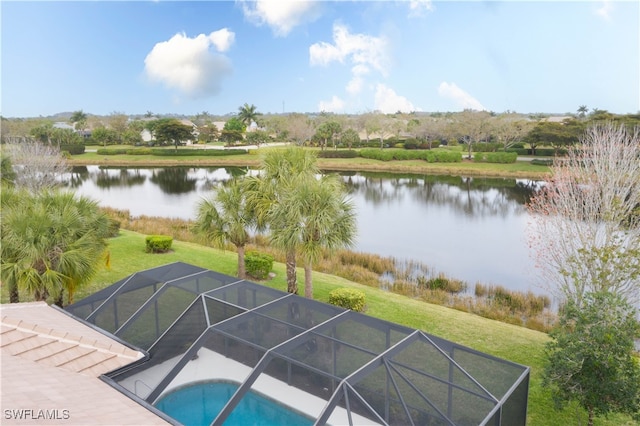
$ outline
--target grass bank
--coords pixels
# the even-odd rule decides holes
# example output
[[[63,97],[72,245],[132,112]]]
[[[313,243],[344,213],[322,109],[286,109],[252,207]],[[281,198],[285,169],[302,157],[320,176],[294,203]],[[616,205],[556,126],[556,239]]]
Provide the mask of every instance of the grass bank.
[[[330,291],[340,287],[354,287],[366,294],[367,309],[366,314],[425,331],[493,355],[531,367],[531,375],[528,414],[528,424],[535,426],[549,426],[579,424],[586,422],[586,413],[574,407],[555,412],[549,392],[541,386],[541,375],[544,359],[544,345],[549,340],[546,334],[447,308],[423,302],[356,283],[332,275],[316,272],[314,276],[314,298],[326,302]],[[101,270],[90,285],[80,290],[76,296],[78,300],[135,272],[178,261],[192,264],[234,276],[237,265],[236,253],[175,240],[172,252],[163,254],[150,254],[145,252],[145,235],[130,231],[121,231],[119,236],[108,241],[111,255],[111,268]],[[262,284],[282,290],[286,289],[285,267],[282,263],[274,263],[275,278]],[[629,418],[621,416],[611,416],[607,419],[598,419],[597,425],[635,425]],[[299,277],[304,273],[300,269]]]
[[[459,163],[429,163],[419,160],[393,161],[382,161],[357,157],[359,158],[318,158],[318,165],[322,170],[341,171],[360,171],[405,173],[497,177],[544,179],[548,174],[550,169],[545,166],[533,165],[528,161],[520,161],[510,164],[477,163],[465,160]],[[173,156],[131,155],[122,154],[116,155],[99,155],[95,152],[85,152],[84,154],[72,156],[68,162],[72,165],[133,166],[131,167],[154,166],[164,167],[175,166],[204,167],[215,166],[242,166],[255,167],[259,166],[260,158],[259,153],[267,149],[279,149],[264,147],[257,150],[253,150],[246,154],[233,155],[220,157],[204,156]]]

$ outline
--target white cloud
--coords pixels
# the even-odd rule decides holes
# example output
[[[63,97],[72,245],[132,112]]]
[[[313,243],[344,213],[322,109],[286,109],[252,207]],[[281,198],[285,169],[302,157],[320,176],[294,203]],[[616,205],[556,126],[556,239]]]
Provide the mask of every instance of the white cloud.
[[[409,0],[409,17],[417,17],[424,16],[425,12],[429,12],[433,10],[433,5],[431,0]]]
[[[295,27],[306,22],[311,22],[319,17],[320,13],[320,2],[308,0],[259,0],[255,1],[241,0],[243,12],[246,18],[257,25],[267,24],[276,36],[286,36]]]
[[[322,112],[340,112],[344,110],[345,102],[336,96],[334,95],[330,101],[320,101],[318,105],[318,110]]]
[[[609,0],[603,0],[601,6],[597,9],[596,9],[595,13],[606,21],[611,21],[611,12],[613,8],[613,3]]]
[[[376,91],[374,101],[375,109],[385,114],[394,113],[398,111],[405,112],[409,112],[416,111],[416,109],[412,103],[406,98],[400,95],[396,94],[394,90],[380,83],[376,87]]]
[[[219,52],[225,52],[228,50],[235,40],[235,33],[234,33],[226,28],[213,32],[209,36],[210,40]]]
[[[366,65],[358,64],[352,67],[352,79],[348,83],[346,87],[346,91],[351,95],[355,95],[361,92],[364,85],[364,81],[363,76],[369,73],[369,69]]]
[[[325,66],[335,61],[343,63],[348,59],[354,64],[374,68],[386,76],[388,64],[388,41],[383,37],[376,37],[363,34],[351,34],[346,26],[336,23],[333,27],[333,38],[334,44],[324,42],[316,43],[310,46],[309,50],[310,56],[310,63],[312,66],[317,65]]]
[[[487,109],[476,99],[453,83],[442,82],[437,89],[440,96],[453,100],[457,106],[463,109],[471,109],[481,111],[483,111]]]
[[[229,49],[234,40],[235,34],[226,28],[209,34],[210,35],[201,34],[193,38],[189,38],[183,33],[178,33],[167,41],[157,43],[145,59],[145,73],[151,81],[162,83],[169,88],[176,89],[182,94],[192,97],[202,97],[219,93],[222,79],[231,72],[231,64],[228,58],[220,54],[216,54],[209,49],[213,46],[218,52],[223,52]]]

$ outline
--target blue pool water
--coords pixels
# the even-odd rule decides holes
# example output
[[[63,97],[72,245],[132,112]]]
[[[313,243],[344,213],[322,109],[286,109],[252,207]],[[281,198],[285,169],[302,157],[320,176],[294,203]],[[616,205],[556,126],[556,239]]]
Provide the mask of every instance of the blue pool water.
[[[239,385],[223,382],[207,382],[190,385],[173,391],[163,397],[155,404],[157,408],[186,426],[209,425],[236,391]],[[253,392],[248,392],[225,422],[225,426],[241,426],[258,425],[262,426],[299,425],[312,425],[315,420],[297,413],[280,404]]]

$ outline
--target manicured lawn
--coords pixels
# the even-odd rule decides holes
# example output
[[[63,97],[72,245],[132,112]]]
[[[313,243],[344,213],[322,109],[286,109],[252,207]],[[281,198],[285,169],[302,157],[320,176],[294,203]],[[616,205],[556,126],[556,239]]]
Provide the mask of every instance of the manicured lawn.
[[[355,283],[330,275],[314,272],[314,297],[318,300],[327,302],[329,291],[339,287],[355,287],[366,293],[367,309],[366,314],[428,332],[490,354],[531,367],[528,419],[528,425],[560,425],[579,424],[578,411],[582,422],[586,422],[586,414],[573,408],[568,408],[561,412],[555,411],[549,394],[541,385],[541,374],[544,358],[544,344],[549,340],[546,334],[480,317],[440,306],[430,304]],[[145,235],[122,230],[119,236],[110,240],[111,268],[102,270],[95,278],[92,284],[77,292],[76,301],[135,272],[174,262],[181,261],[234,276],[238,260],[235,253],[208,248],[196,244],[174,241],[172,252],[164,254],[145,254]],[[274,270],[276,278],[263,284],[282,290],[286,290],[285,269],[283,264],[275,263]],[[636,424],[626,417],[612,416],[608,419],[596,421],[600,425],[631,425]],[[303,271],[299,270],[299,286],[303,285],[302,281]]]

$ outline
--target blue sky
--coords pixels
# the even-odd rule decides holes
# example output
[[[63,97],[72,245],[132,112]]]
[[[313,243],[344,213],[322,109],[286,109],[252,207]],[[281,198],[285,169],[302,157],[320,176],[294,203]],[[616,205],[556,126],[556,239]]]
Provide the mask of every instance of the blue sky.
[[[640,2],[636,1],[408,1],[294,1],[290,0],[169,2],[161,1],[114,1],[38,2],[1,1],[1,114],[6,117],[30,117],[77,110],[100,115],[120,112],[128,114],[171,113],[190,115],[205,111],[214,114],[234,113],[244,103],[255,104],[262,113],[329,111],[339,113],[414,111],[460,111],[466,108],[499,112],[544,113],[575,112],[580,105],[622,113],[640,112]]]

